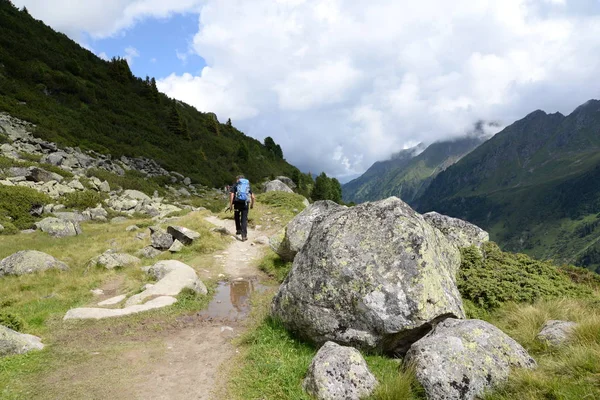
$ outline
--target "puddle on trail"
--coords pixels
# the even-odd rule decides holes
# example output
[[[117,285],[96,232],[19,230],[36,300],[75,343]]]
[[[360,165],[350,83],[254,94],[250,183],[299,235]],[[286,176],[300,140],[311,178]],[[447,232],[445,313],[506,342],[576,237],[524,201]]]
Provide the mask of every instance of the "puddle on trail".
[[[255,280],[245,279],[241,279],[228,282],[219,282],[217,287],[215,296],[209,304],[207,309],[197,314],[199,317],[211,320],[226,320],[235,321],[246,318],[250,310],[250,296],[255,291],[262,292],[269,287],[262,285]]]

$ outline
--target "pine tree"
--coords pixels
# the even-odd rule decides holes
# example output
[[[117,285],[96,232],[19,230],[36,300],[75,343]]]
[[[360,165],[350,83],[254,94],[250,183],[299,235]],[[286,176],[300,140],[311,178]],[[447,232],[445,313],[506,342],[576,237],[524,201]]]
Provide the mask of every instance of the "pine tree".
[[[330,180],[324,172],[323,172],[316,178],[314,187],[311,194],[311,198],[315,201],[322,200],[327,200],[330,194],[331,190]]]
[[[170,109],[169,113],[169,117],[167,125],[170,132],[177,135],[182,135],[186,134],[186,130],[183,124],[183,122],[178,110],[175,102],[173,102]]]
[[[232,123],[230,118],[229,118],[226,123],[226,124],[228,127],[232,127]]]

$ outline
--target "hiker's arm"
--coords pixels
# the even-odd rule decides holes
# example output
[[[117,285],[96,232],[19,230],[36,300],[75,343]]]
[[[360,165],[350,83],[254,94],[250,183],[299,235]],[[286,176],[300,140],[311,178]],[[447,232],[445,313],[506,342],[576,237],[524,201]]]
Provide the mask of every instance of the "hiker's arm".
[[[252,192],[251,197],[250,209],[251,208],[253,208],[255,200],[255,196]]]
[[[230,208],[233,207],[234,195],[233,191],[232,193],[231,191],[229,194],[229,206]]]

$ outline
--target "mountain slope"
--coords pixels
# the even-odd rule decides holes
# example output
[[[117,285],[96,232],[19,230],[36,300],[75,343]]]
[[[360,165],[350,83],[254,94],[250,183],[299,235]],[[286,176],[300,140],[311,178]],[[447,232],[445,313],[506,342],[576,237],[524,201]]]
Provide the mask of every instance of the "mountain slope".
[[[412,205],[424,191],[435,176],[481,144],[485,140],[480,136],[472,136],[450,141],[434,143],[426,148],[422,145],[416,148],[404,150],[390,160],[376,163],[360,177],[343,186],[343,193],[345,201],[361,202],[378,200],[391,196],[397,196]]]
[[[0,110],[38,125],[36,136],[67,146],[77,146],[84,150],[93,150],[118,157],[124,155],[129,157],[142,156],[154,159],[168,170],[175,170],[189,176],[196,182],[213,186],[229,183],[237,173],[244,172],[252,181],[271,175],[292,175],[296,169],[284,161],[280,154],[268,149],[256,140],[245,136],[230,124],[219,124],[214,114],[199,112],[191,106],[172,100],[157,91],[154,79],[143,80],[133,76],[125,60],[117,59],[106,61],[100,59],[62,34],[35,20],[25,11],[19,11],[7,0],[0,0]]]
[[[567,116],[536,111],[508,127],[435,178],[416,204],[417,209],[422,212],[433,210],[468,220],[490,231],[492,238],[511,251],[523,251],[538,257],[558,259],[567,262],[575,262],[594,269],[599,266],[595,253],[600,235],[600,185],[600,101],[592,99]]]

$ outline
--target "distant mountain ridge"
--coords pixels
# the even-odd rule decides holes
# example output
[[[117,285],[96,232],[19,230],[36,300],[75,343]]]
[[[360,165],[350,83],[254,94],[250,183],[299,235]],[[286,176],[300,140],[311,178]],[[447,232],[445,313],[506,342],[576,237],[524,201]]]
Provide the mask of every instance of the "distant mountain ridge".
[[[358,203],[377,200],[392,196],[396,196],[413,205],[427,188],[435,176],[459,160],[486,140],[490,136],[487,136],[484,122],[479,122],[472,131],[464,137],[452,140],[437,142],[427,146],[422,143],[412,148],[403,150],[393,155],[389,160],[377,162],[370,167],[362,176],[343,185],[343,195],[345,201]]]
[[[436,177],[417,201],[416,208],[422,212],[433,210],[470,221],[490,231],[491,238],[512,251],[522,251],[541,258],[554,258],[564,262],[574,262],[596,270],[600,265],[600,100],[590,100],[566,116],[559,113],[547,114],[539,109],[509,126]]]

